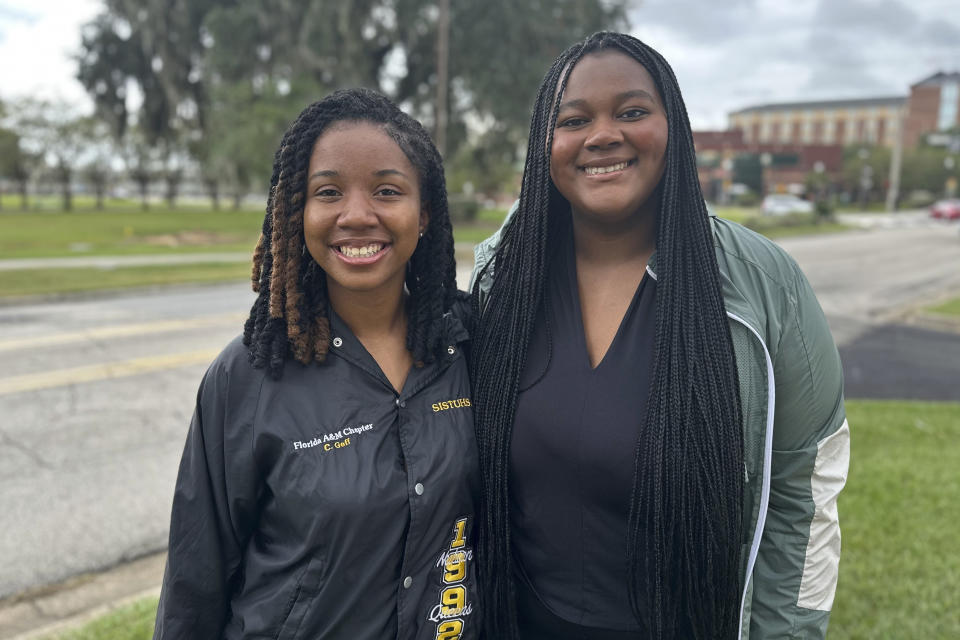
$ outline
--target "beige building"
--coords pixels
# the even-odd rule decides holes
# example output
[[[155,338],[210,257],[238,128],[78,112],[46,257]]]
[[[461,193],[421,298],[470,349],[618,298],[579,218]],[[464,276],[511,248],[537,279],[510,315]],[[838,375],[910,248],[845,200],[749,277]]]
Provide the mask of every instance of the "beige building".
[[[908,102],[906,97],[877,98],[772,104],[749,107],[729,114],[729,128],[743,131],[744,141],[749,144],[831,145],[876,144],[893,147]]]
[[[960,73],[938,72],[910,86],[910,96],[770,104],[748,107],[729,114],[729,128],[742,131],[744,142],[748,144],[837,145],[879,145],[893,147],[903,125],[903,143],[906,148],[913,148],[929,134],[955,130],[960,126]],[[944,144],[932,138],[931,144]]]

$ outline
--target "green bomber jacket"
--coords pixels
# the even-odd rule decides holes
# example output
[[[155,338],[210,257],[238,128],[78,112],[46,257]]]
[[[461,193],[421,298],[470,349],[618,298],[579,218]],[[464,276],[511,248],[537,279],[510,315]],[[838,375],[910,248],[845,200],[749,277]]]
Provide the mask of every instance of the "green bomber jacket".
[[[849,459],[849,429],[844,411],[842,370],[839,356],[823,313],[808,282],[793,259],[772,241],[735,223],[711,215],[711,224],[739,377],[743,422],[745,471],[744,506],[745,537],[741,555],[744,588],[740,608],[740,638],[753,640],[770,638],[811,639],[824,638],[837,584],[840,550],[837,498],[846,481]],[[481,271],[494,257],[502,228],[475,248],[474,280],[481,272],[480,309],[484,309],[496,263]],[[656,279],[656,253],[646,269]]]

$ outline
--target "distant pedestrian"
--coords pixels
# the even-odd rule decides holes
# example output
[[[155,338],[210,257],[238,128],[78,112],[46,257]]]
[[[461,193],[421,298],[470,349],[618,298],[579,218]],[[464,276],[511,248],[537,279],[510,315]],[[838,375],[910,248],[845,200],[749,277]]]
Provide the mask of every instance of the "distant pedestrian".
[[[305,109],[284,136],[276,155],[262,236],[254,257],[253,287],[259,293],[243,332],[211,365],[201,385],[175,488],[168,558],[154,634],[155,639],[329,638],[476,639],[480,625],[473,556],[475,500],[480,487],[465,347],[464,300],[456,290],[453,243],[440,156],[422,126],[374,91],[339,91]]]
[[[479,325],[472,354],[477,425],[487,509],[478,545],[488,633],[498,640],[648,638],[652,639],[823,638],[835,592],[840,545],[836,500],[846,478],[849,443],[839,358],[821,309],[797,264],[772,242],[734,223],[708,216],[699,185],[692,134],[677,81],[666,61],[654,50],[627,34],[599,33],[563,52],[545,76],[534,109],[520,199],[501,231],[477,249],[474,293]]]

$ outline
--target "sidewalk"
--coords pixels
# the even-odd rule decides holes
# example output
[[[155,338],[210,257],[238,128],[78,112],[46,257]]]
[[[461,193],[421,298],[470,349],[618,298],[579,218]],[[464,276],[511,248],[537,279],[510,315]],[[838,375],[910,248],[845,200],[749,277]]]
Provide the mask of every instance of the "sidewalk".
[[[166,552],[158,552],[116,566],[102,572],[79,575],[59,584],[50,585],[0,600],[0,640],[31,640],[79,626],[110,611],[146,597],[158,597],[166,558]]]
[[[124,267],[183,264],[242,262],[251,262],[252,252],[203,252],[197,253],[119,255],[109,256],[79,256],[36,258],[0,259],[0,271],[31,269],[64,268],[89,268],[112,269]],[[462,259],[469,258],[472,264],[473,243],[461,242],[455,245],[456,254]]]
[[[110,256],[86,256],[43,258],[0,259],[0,271],[28,269],[64,268],[89,268],[112,269],[120,267],[159,265],[209,263],[240,262],[249,262],[252,258],[250,252],[216,253],[149,254],[145,255]]]

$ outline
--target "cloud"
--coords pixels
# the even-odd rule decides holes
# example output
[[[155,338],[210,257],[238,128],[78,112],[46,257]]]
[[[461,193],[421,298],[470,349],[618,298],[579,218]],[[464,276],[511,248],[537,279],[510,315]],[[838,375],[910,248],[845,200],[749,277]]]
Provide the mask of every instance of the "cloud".
[[[4,65],[1,99],[31,95],[37,97],[69,101],[81,107],[89,106],[89,99],[82,87],[75,79],[77,65],[71,57],[80,47],[80,25],[92,19],[101,8],[99,0],[71,0],[67,2],[53,2],[39,3],[26,0],[18,0],[0,5],[0,32],[4,33],[0,45],[0,60],[16,61],[16,64]]]
[[[815,33],[827,30],[848,34],[854,34],[858,32],[866,32],[872,35],[900,38],[909,38],[909,34],[920,22],[916,12],[897,0],[883,0],[879,2],[866,0],[821,0],[815,12],[812,26]]]
[[[952,24],[940,19],[924,21],[917,30],[921,41],[928,45],[940,47],[939,46],[951,48],[956,52],[960,46],[960,28],[956,24]],[[957,55],[958,63],[960,63],[960,55]]]
[[[646,0],[630,14],[634,34],[658,49],[673,66],[684,94],[693,125],[698,128],[725,128],[727,112],[762,103],[906,95],[912,83],[940,69],[950,70],[960,65],[960,16],[954,9],[957,0],[820,0],[816,2],[783,2],[779,0],[733,0],[718,3],[704,0]]]
[[[755,15],[756,0],[728,0],[716,3],[697,0],[647,0],[631,13],[631,23],[638,29],[643,29],[646,24],[654,24],[658,27],[663,27],[692,42],[703,43],[716,43],[728,41],[735,38],[749,29],[751,15]]]

